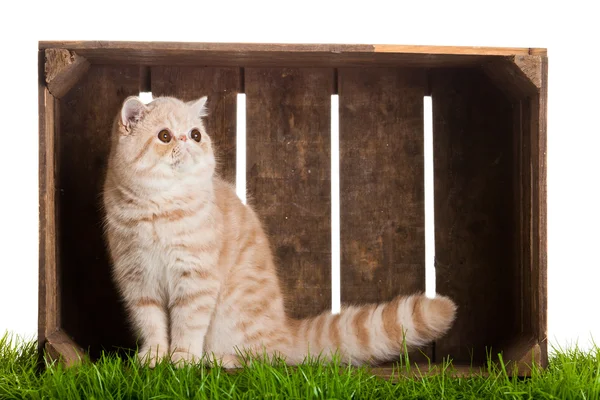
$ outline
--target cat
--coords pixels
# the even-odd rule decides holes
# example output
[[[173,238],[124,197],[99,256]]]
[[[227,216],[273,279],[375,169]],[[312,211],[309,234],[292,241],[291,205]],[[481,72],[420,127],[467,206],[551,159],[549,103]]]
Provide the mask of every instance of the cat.
[[[343,362],[357,365],[395,359],[406,349],[418,348],[442,336],[452,325],[457,308],[451,299],[440,295],[431,299],[422,294],[399,296],[386,303],[343,307],[339,315],[326,311],[316,317],[300,320],[286,316],[284,301],[269,241],[253,208],[241,202],[231,184],[219,178],[215,172],[216,161],[210,137],[205,128],[204,119],[208,115],[205,97],[187,103],[172,97],[159,97],[147,104],[134,96],[126,98],[114,122],[111,147],[103,193],[106,238],[113,266],[112,275],[141,343],[138,353],[139,360],[153,366],[164,358],[178,366],[214,358],[226,368],[239,367],[243,361],[239,356],[244,351],[280,356],[290,365],[301,363],[310,354],[329,360],[336,353]]]

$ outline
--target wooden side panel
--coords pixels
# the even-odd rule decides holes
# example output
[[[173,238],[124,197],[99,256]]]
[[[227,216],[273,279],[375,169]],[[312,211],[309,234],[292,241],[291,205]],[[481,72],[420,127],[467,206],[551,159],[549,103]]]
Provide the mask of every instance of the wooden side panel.
[[[55,112],[58,107],[56,99],[51,94],[44,83],[44,53],[40,51],[39,58],[40,75],[38,84],[39,118],[39,261],[38,324],[38,349],[42,351],[46,338],[50,334],[58,329],[60,317],[58,305],[59,300],[57,290],[58,285],[56,241],[57,237],[56,216],[56,164],[55,157],[56,153],[55,130]]]
[[[518,225],[515,234],[517,241],[518,278],[518,295],[521,300],[520,309],[520,327],[519,332],[529,336],[534,334],[534,323],[532,319],[534,302],[533,295],[531,247],[532,243],[531,232],[532,209],[531,190],[531,102],[529,98],[516,103],[514,110],[515,116],[514,120],[516,133],[515,142],[515,164],[517,171],[515,177],[516,191],[515,195],[518,208],[515,221]]]
[[[340,121],[340,210],[341,232],[341,299],[343,303],[361,303],[387,301],[399,294],[408,294],[425,290],[424,180],[423,119],[423,97],[425,93],[425,75],[423,71],[407,69],[339,69]]]
[[[240,90],[240,70],[236,68],[190,67],[172,67],[159,66],[151,68],[151,89],[154,97],[163,96],[173,96],[185,101],[195,100],[203,96],[208,96],[209,116],[205,118],[207,131],[213,141],[218,163],[217,171],[222,177],[231,182],[235,182],[236,142],[236,114],[237,94]]]
[[[531,166],[532,220],[532,248],[531,246],[533,284],[529,295],[534,302],[533,319],[534,331],[540,344],[542,365],[546,366],[548,361],[547,342],[547,174],[547,106],[548,84],[548,61],[546,57],[542,57],[541,74],[541,86],[539,96],[534,96],[531,100],[531,156],[532,162]]]
[[[60,101],[61,108],[59,154],[59,224],[61,236],[60,245],[62,329],[77,343],[89,351],[92,357],[98,356],[101,346],[134,346],[133,337],[127,327],[125,315],[110,275],[110,264],[103,235],[102,222],[103,218],[101,196],[105,167],[110,147],[110,135],[113,122],[124,99],[139,92],[139,68],[131,66],[125,67],[92,65],[88,73]]]
[[[331,307],[331,220],[330,213],[331,199],[330,176],[330,98],[333,88],[333,69],[250,68],[245,70],[245,87],[247,107],[247,187],[249,195],[249,202],[255,206],[269,233],[280,271],[280,276],[286,296],[286,308],[291,316],[300,318],[315,314]]]
[[[436,361],[449,354],[457,362],[480,362],[486,360],[486,349],[496,352],[501,344],[513,338],[517,330],[519,299],[512,295],[516,263],[514,245],[515,213],[513,175],[514,171],[512,106],[505,96],[478,70],[439,70],[431,73],[434,126],[434,192],[437,289],[440,293],[451,296],[459,306],[457,320],[449,333],[436,343]]]

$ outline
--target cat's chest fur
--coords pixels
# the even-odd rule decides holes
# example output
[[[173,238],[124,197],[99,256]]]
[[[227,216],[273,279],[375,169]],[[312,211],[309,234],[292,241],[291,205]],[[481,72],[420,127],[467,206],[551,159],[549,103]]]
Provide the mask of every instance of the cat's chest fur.
[[[212,204],[197,201],[192,203],[160,210],[148,214],[147,218],[143,219],[134,230],[140,237],[140,243],[144,243],[148,246],[161,252],[191,251],[205,243],[209,243],[215,240],[218,228]]]
[[[130,232],[129,241],[133,246],[132,250],[138,260],[145,276],[152,281],[158,282],[160,286],[169,286],[174,276],[178,276],[185,268],[185,263],[190,260],[196,260],[199,265],[213,266],[218,257],[218,250],[217,246],[210,247],[205,244],[217,241],[212,227],[211,217],[206,215],[203,209],[192,213],[190,209],[190,214],[183,217],[178,217],[174,220],[166,218],[158,218],[140,221]]]
[[[130,243],[136,254],[163,265],[169,265],[182,256],[208,251],[210,246],[218,241],[219,221],[219,216],[211,191],[178,191],[174,193],[164,193],[160,196],[140,196],[135,203],[123,204],[114,203],[113,210],[130,223],[124,224],[115,224],[114,231],[117,241],[126,241]]]

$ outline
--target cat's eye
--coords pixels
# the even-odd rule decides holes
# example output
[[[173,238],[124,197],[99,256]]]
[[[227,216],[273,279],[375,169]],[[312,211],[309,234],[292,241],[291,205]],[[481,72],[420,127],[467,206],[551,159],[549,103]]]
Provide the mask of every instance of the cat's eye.
[[[165,129],[164,129],[160,131],[158,135],[159,140],[160,140],[165,143],[169,143],[170,142],[172,137],[169,131]]]
[[[201,134],[199,130],[197,129],[193,129],[190,133],[191,140],[192,139],[196,141],[196,142],[200,142],[201,140]]]

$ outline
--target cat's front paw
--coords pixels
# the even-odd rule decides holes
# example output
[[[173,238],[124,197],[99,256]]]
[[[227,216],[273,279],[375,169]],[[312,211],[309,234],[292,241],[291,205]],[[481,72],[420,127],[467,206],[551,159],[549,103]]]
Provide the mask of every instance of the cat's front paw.
[[[242,367],[242,363],[240,361],[239,357],[236,355],[224,355],[221,359],[221,366],[226,369],[231,369],[240,368]]]
[[[168,358],[168,348],[165,346],[158,346],[145,346],[140,349],[138,353],[138,362],[142,365],[147,366],[150,368],[154,368],[159,362],[165,358]]]
[[[188,351],[176,350],[171,355],[171,362],[176,368],[180,368],[190,364],[195,364],[199,363],[202,358],[202,355],[197,355]]]
[[[241,368],[242,364],[240,360],[236,355],[227,354],[216,358],[212,358],[207,360],[207,365],[210,367],[221,367],[225,369],[234,369]]]

